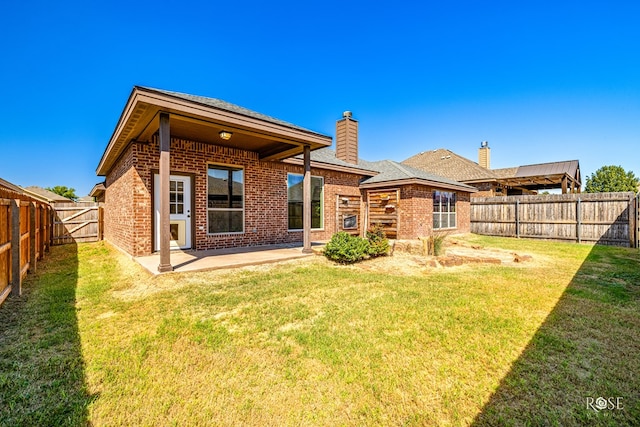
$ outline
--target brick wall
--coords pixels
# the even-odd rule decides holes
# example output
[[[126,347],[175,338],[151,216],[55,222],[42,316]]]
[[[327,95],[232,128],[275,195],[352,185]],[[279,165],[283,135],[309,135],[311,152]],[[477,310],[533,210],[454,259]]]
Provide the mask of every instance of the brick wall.
[[[134,147],[130,146],[121,156],[117,163],[107,176],[105,181],[107,190],[105,194],[104,225],[104,238],[117,246],[130,253],[135,253],[134,247],[135,235],[133,208],[133,193],[131,190],[134,186],[136,171],[133,166],[134,162]]]
[[[413,239],[423,236],[427,236],[431,234],[432,226],[433,203],[432,188],[420,185],[406,185],[401,187],[400,194],[399,212],[400,216],[399,225],[398,239]]]
[[[400,211],[400,226],[398,239],[413,239],[424,236],[429,236],[433,230],[433,191],[438,189],[419,185],[406,185],[401,188]],[[446,231],[453,233],[465,233],[470,232],[470,194],[465,192],[456,192],[456,210],[457,214],[456,223],[457,227]]]
[[[195,188],[194,211],[195,231],[193,246],[197,250],[296,242],[302,242],[302,231],[288,231],[287,173],[303,174],[303,167],[279,162],[269,162],[259,161],[257,153],[180,139],[171,139],[170,169],[172,174],[193,174],[194,178],[192,184]],[[150,254],[153,250],[153,202],[152,193],[153,177],[159,168],[159,141],[155,138],[149,143],[132,143],[107,177],[105,221],[105,238],[135,256]],[[207,230],[207,172],[209,163],[244,167],[245,213],[245,233],[208,235]],[[313,168],[312,175],[324,177],[324,229],[312,232],[311,240],[328,240],[336,231],[336,200],[339,195],[361,195],[358,186],[362,176]]]
[[[470,199],[471,195],[476,193],[456,192],[456,201],[457,219],[456,217],[457,224],[457,228],[452,232],[457,233],[470,233]]]
[[[196,228],[191,245],[198,250],[283,243],[302,242],[302,231],[288,231],[287,173],[303,174],[303,167],[280,162],[264,162],[253,152],[174,138],[171,142],[170,168],[172,174],[193,176],[195,210],[191,216]],[[133,143],[128,147],[106,179],[105,206],[105,238],[134,256],[148,255],[153,251],[153,177],[159,168],[159,146],[157,137],[148,143]],[[207,177],[209,163],[236,166],[244,168],[245,212],[244,233],[208,235],[207,230]],[[315,241],[328,240],[337,230],[337,200],[339,196],[364,196],[360,219],[364,218],[365,206],[364,194],[358,187],[362,176],[348,173],[312,168],[312,175],[324,177],[324,226],[322,230],[312,231],[311,238]],[[399,208],[400,222],[399,238],[409,239],[430,234],[432,226],[432,189],[424,186],[410,185],[402,188]],[[469,194],[458,193],[458,232],[468,232],[470,213]]]

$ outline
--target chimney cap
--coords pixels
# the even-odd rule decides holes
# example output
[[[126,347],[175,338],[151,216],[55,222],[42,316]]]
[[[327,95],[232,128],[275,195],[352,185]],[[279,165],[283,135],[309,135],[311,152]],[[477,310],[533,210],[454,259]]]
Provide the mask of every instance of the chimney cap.
[[[352,116],[352,112],[350,111],[344,111],[343,114],[343,118],[351,118]]]
[[[481,148],[489,147],[488,146],[488,141],[482,141],[481,144]]]

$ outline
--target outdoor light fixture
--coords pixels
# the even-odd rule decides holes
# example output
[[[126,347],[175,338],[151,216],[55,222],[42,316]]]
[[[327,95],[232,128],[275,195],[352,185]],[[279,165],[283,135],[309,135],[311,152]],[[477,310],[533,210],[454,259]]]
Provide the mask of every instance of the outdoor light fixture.
[[[232,136],[233,135],[232,132],[224,131],[225,130],[219,132],[219,134],[220,138],[224,140],[229,140]]]

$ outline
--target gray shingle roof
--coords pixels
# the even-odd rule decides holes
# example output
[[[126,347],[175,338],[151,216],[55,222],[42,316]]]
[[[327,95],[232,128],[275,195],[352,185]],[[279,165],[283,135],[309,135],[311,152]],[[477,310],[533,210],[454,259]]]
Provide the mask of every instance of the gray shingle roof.
[[[346,162],[336,157],[336,152],[329,148],[323,148],[310,152],[312,161],[331,165],[345,167],[353,169],[360,169],[364,175],[372,176],[379,172],[375,169],[372,169],[371,163],[363,160],[359,159],[357,165]],[[296,156],[297,159],[302,159],[303,155]]]
[[[385,183],[404,180],[414,179],[427,181],[445,184],[462,188],[466,188],[472,191],[476,191],[475,188],[451,179],[447,178],[412,167],[408,165],[389,160],[374,162],[370,162],[371,167],[380,173],[363,181],[363,184]]]
[[[141,86],[137,86],[138,88],[174,97],[208,106],[242,115],[280,125],[305,132],[326,136],[326,135],[304,128],[282,120],[254,111],[219,99],[165,90]]]
[[[348,167],[354,169],[358,169],[362,171],[363,175],[370,176],[361,183],[364,184],[380,184],[412,179],[422,180],[464,188],[475,191],[475,188],[456,181],[393,161],[389,160],[370,162],[359,158],[357,165],[352,164],[341,160],[336,157],[336,152],[329,148],[323,148],[311,152],[311,161],[330,165]],[[297,156],[299,160],[303,156]]]

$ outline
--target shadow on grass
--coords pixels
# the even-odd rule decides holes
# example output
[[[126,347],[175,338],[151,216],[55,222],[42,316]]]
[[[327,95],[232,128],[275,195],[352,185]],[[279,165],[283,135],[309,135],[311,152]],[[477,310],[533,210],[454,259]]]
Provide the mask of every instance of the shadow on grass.
[[[567,288],[557,304],[474,421],[473,426],[536,425],[640,425],[640,419],[640,280],[640,251],[634,249],[594,246]]]
[[[78,275],[77,244],[54,246],[48,256],[38,263],[38,272],[27,276],[23,285],[23,295],[19,297],[10,297],[0,309],[0,426],[33,426],[56,425],[74,426],[87,425],[87,408],[91,398],[86,389],[84,378],[84,368],[76,312],[76,291]]]

